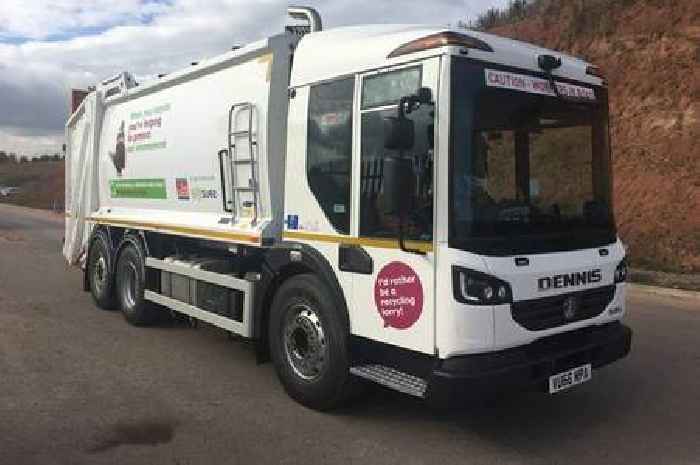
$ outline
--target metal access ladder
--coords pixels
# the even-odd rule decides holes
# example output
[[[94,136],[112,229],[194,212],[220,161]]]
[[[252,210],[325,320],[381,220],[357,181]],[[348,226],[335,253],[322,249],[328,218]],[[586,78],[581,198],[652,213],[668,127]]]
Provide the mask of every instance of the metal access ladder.
[[[227,203],[234,208],[232,210],[235,222],[240,219],[244,208],[252,208],[251,226],[257,224],[259,213],[258,147],[257,132],[257,114],[255,104],[247,102],[233,104],[229,110],[228,135],[228,155],[231,185],[231,198]],[[242,175],[240,168],[248,165],[250,169],[250,176]],[[243,200],[242,194],[250,193],[253,199]],[[239,119],[243,119],[246,124],[240,128],[238,124]],[[242,144],[245,140],[248,144]]]

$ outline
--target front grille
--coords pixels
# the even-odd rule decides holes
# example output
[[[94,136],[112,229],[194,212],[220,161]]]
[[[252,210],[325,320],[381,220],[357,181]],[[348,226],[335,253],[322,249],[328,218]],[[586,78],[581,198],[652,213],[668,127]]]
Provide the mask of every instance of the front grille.
[[[513,319],[522,326],[529,330],[541,330],[555,327],[595,317],[601,314],[614,297],[615,291],[615,285],[582,291],[537,299],[516,302],[512,304],[511,311]],[[564,311],[565,301],[571,297],[575,297],[577,306],[573,317],[567,318]]]

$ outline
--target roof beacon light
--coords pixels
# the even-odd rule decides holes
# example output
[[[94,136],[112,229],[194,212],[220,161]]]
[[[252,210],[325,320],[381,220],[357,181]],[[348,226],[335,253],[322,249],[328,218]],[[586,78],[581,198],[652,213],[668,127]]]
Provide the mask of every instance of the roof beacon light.
[[[540,68],[549,73],[553,70],[561,67],[562,62],[561,58],[550,55],[544,54],[538,56],[538,64]]]
[[[492,47],[483,41],[474,37],[451,31],[447,31],[430,35],[404,44],[393,51],[387,57],[392,58],[411,53],[447,46],[455,46],[462,47],[466,49],[474,49],[489,52],[493,52]]]
[[[314,9],[310,7],[289,5],[287,11],[289,16],[297,20],[303,20],[307,21],[310,32],[318,32],[323,30],[322,22],[320,14]]]

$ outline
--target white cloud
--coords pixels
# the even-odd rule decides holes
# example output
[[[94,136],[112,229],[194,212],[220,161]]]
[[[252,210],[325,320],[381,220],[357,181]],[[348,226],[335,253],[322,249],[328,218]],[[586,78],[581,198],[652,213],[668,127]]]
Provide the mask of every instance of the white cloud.
[[[12,153],[30,156],[47,154],[52,155],[56,153],[61,153],[64,136],[62,131],[54,132],[42,132],[38,134],[26,133],[23,131],[11,128],[0,128],[0,149],[8,153]]]
[[[139,0],[120,0],[116,2],[112,0],[62,0],[50,2],[23,0],[4,0],[0,11],[0,38],[15,37],[35,39],[40,39],[86,29],[99,29],[130,22],[139,22],[153,15],[165,13],[170,7],[169,3],[153,1],[143,2]]]
[[[281,0],[174,0],[168,3],[144,3],[139,0],[102,1],[98,0],[63,0],[59,2],[16,0],[2,0],[0,7],[0,121],[0,148],[33,155],[37,150],[54,152],[62,145],[62,128],[67,116],[70,88],[86,88],[104,78],[124,70],[132,72],[138,77],[173,71],[201,58],[226,52],[232,45],[245,43],[281,32],[283,28],[286,3]],[[67,40],[32,40],[17,44],[3,43],[3,36],[50,37],[78,29],[111,26],[97,34],[80,36]],[[143,17],[156,13],[147,24],[140,23]],[[71,12],[76,13],[76,18],[69,18]]]

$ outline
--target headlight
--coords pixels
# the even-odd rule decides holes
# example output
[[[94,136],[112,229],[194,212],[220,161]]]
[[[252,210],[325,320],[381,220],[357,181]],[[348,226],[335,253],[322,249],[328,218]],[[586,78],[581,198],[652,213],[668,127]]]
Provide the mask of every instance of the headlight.
[[[497,305],[512,302],[512,292],[509,284],[495,277],[479,272],[456,266],[453,266],[453,294],[455,299],[459,302],[474,305]]]
[[[614,279],[615,283],[621,283],[626,281],[627,276],[628,272],[626,260],[626,256],[617,266],[614,275]]]

